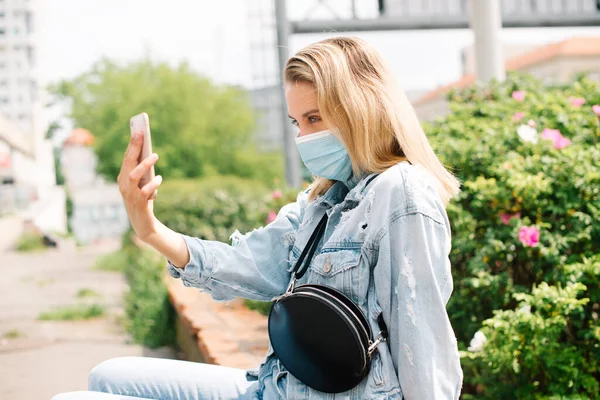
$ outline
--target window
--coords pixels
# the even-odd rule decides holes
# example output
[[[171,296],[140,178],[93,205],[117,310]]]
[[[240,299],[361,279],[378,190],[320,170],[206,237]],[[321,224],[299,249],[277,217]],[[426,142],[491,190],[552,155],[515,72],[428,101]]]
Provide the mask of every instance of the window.
[[[29,12],[28,11],[25,15],[25,28],[27,33],[30,34],[34,31],[33,24],[32,14]]]
[[[30,97],[32,102],[36,102],[38,99],[38,87],[36,82],[34,81],[30,81]]]
[[[29,65],[33,68],[35,65],[35,63],[34,50],[32,46],[28,46],[27,49],[27,57]]]

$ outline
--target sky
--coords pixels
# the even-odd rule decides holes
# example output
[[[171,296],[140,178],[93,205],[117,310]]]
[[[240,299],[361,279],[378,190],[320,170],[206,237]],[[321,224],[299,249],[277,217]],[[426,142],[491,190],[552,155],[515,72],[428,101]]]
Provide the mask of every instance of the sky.
[[[71,78],[87,70],[102,56],[125,62],[150,54],[153,58],[175,64],[185,60],[196,70],[217,82],[251,87],[256,73],[250,67],[252,57],[257,55],[250,45],[250,28],[248,15],[262,0],[36,0],[38,11],[38,39],[41,81],[48,83]],[[471,30],[432,30],[355,33],[377,48],[390,65],[398,80],[405,90],[427,90],[459,79],[462,75],[460,51],[474,42]],[[504,29],[501,36],[503,44],[524,44],[541,45],[562,40],[574,36],[600,36],[600,27],[586,28]],[[290,19],[299,19],[312,9],[317,0],[290,0],[288,4]],[[291,54],[306,45],[331,35],[325,34],[294,35],[290,38],[288,50]],[[356,0],[360,16],[375,16],[377,1],[373,0]],[[348,0],[328,0],[340,14],[348,14]],[[332,15],[322,6],[313,11],[313,17],[326,18]]]
[[[70,78],[86,70],[103,55],[119,60],[133,60],[149,53],[155,58],[175,63],[187,59],[194,68],[220,82],[251,86],[253,72],[248,68],[251,52],[248,41],[248,7],[262,0],[83,0],[36,0],[39,4],[39,45],[44,77],[47,82]],[[473,37],[469,30],[447,31],[404,31],[359,33],[354,35],[364,38],[377,48],[391,65],[405,89],[429,89],[461,77],[460,49],[473,43]],[[592,28],[505,29],[502,34],[502,42],[518,44],[542,44],[562,40],[573,35],[600,36],[600,27]],[[328,36],[327,34],[292,35],[289,49],[291,53],[310,43]],[[315,1],[311,0],[290,1],[290,18],[300,18]],[[358,0],[359,10],[364,15],[375,15],[374,0]],[[330,14],[322,7],[313,12],[315,16],[325,17]],[[341,10],[349,1],[329,1]]]

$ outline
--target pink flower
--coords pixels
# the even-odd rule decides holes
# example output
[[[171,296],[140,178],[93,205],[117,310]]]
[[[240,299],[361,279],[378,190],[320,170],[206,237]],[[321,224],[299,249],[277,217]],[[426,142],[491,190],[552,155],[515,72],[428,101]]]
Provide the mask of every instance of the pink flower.
[[[563,136],[562,135],[559,130],[546,128],[542,133],[542,138],[552,141],[555,148],[559,150],[564,148],[570,145],[571,141]]]
[[[536,126],[536,122],[535,121],[530,119],[527,123],[527,125],[533,128],[537,127]]]
[[[280,199],[282,196],[282,192],[278,189],[276,190],[272,193],[272,198],[275,199]]]
[[[554,141],[554,145],[555,149],[560,150],[566,147],[571,144],[571,143],[570,139],[566,138],[562,135]]]
[[[271,223],[272,222],[276,219],[277,215],[277,213],[275,211],[271,210],[268,214],[267,220],[267,224]]]
[[[596,115],[600,116],[600,105],[594,105],[592,108],[592,109]]]
[[[512,94],[512,98],[520,102],[523,102],[525,98],[526,92],[524,91],[514,91]]]
[[[525,114],[522,112],[516,112],[513,116],[513,121],[517,122],[521,120],[524,116]]]
[[[520,218],[520,213],[510,214],[506,213],[502,213],[499,215],[503,224],[508,225],[509,221],[514,218]]]
[[[580,107],[585,103],[585,99],[583,98],[576,97],[570,96],[568,99],[571,105],[575,106],[576,107]]]
[[[551,140],[553,141],[562,136],[559,130],[555,129],[553,129],[545,128],[542,132],[542,136],[544,139]]]
[[[537,227],[533,226],[530,227],[524,226],[519,230],[519,239],[524,246],[531,247],[536,247],[539,243],[539,239],[540,233]]]

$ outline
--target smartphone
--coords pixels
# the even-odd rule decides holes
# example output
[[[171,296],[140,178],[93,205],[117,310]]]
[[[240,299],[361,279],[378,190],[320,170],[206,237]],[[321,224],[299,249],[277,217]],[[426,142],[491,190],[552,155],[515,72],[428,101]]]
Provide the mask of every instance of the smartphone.
[[[140,156],[138,160],[138,164],[152,154],[152,149],[149,118],[146,112],[136,115],[130,119],[130,130],[131,136],[141,131],[143,135],[143,144]],[[139,186],[141,188],[154,179],[155,175],[154,165],[144,174],[144,176],[140,179]],[[155,191],[151,198],[155,198],[158,191]]]

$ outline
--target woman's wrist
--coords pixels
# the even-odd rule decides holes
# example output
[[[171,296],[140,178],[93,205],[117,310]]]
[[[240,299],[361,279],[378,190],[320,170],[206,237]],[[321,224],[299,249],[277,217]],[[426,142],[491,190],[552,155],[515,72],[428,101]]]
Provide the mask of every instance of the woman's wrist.
[[[186,242],[182,235],[172,230],[157,220],[155,220],[155,227],[152,233],[142,240],[143,241],[167,258],[173,265],[179,268],[183,268],[189,263],[190,257]]]

